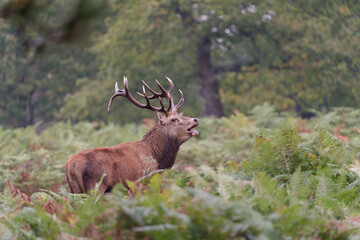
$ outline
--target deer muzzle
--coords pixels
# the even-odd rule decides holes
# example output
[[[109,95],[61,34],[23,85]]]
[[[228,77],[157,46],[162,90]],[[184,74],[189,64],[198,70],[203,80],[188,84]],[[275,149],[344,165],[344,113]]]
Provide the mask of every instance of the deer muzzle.
[[[198,131],[197,132],[194,128],[198,126],[200,124],[199,119],[195,118],[193,119],[194,123],[191,127],[187,129],[187,132],[193,136],[197,136],[199,134]]]

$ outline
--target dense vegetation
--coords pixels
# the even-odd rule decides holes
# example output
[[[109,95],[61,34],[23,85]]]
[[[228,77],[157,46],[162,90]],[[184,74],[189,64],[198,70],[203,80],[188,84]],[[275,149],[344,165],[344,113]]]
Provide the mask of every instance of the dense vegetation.
[[[359,163],[360,129],[359,62],[360,4],[355,0],[270,0],[23,0],[0,0],[0,239],[360,239],[360,167]],[[142,78],[153,88],[156,78],[166,87],[164,76],[170,77],[186,96],[183,109],[187,116],[200,117],[199,136],[182,145],[173,169],[128,184],[130,190],[119,185],[109,194],[101,196],[96,188],[88,194],[70,194],[65,180],[64,163],[72,155],[84,149],[138,140],[156,123],[151,112],[134,107],[124,99],[108,113],[106,107],[116,80],[120,83],[123,75],[128,76],[130,92],[139,91]],[[180,98],[176,90],[175,101]]]
[[[141,113],[125,102],[126,114],[119,110],[105,115],[103,110],[112,92],[115,81],[120,81],[125,74],[129,79],[130,89],[138,90],[141,80],[146,80],[151,86],[156,78],[165,83],[165,75],[174,80],[176,87],[182,89],[186,97],[185,111],[195,115],[229,116],[235,109],[245,113],[266,101],[277,107],[277,111],[292,111],[304,117],[310,117],[312,109],[325,110],[340,106],[360,107],[359,94],[359,34],[360,24],[358,16],[360,6],[357,1],[328,0],[294,1],[276,0],[272,1],[246,0],[207,0],[203,1],[185,0],[137,0],[131,1],[109,0],[2,0],[0,4],[0,78],[2,84],[0,91],[0,121],[2,125],[17,127],[31,125],[41,121],[45,124],[59,120],[121,122],[139,122],[141,118],[152,116],[145,111]]]
[[[360,233],[358,228],[360,212],[360,180],[357,147],[360,143],[358,122],[360,111],[348,108],[335,109],[326,115],[318,113],[316,118],[305,121],[290,115],[278,115],[272,106],[266,104],[254,108],[250,117],[237,112],[226,119],[203,118],[199,127],[200,135],[182,146],[175,166],[161,175],[155,175],[138,183],[132,183],[130,191],[119,185],[109,194],[100,197],[96,189],[86,196],[69,194],[65,179],[63,163],[73,154],[87,148],[117,144],[121,142],[138,140],[145,133],[152,123],[120,125],[83,122],[73,125],[68,122],[60,122],[46,129],[39,135],[35,132],[36,126],[17,129],[0,129],[0,136],[2,140],[0,151],[1,177],[0,188],[0,234],[2,239],[70,239],[84,237],[95,239],[109,239],[114,238],[131,239],[135,238],[166,239],[343,239],[355,238]]]

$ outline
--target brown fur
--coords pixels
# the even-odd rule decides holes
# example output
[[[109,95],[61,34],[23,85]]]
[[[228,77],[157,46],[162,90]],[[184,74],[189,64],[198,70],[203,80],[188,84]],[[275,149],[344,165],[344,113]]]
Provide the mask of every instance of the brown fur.
[[[168,116],[158,115],[160,123],[154,126],[140,141],[131,143],[124,143],[111,147],[105,147],[86,150],[79,153],[70,158],[66,163],[66,176],[70,189],[71,193],[85,193],[94,188],[96,183],[99,182],[103,174],[106,173],[100,188],[101,193],[110,191],[115,184],[120,182],[126,185],[125,180],[129,180],[134,181],[155,170],[162,169],[171,168],[175,161],[177,153],[181,144],[191,137],[198,134],[187,130],[191,127],[199,125],[198,119],[190,118],[182,116],[182,114],[170,113]],[[170,120],[174,118],[178,120],[175,122]]]

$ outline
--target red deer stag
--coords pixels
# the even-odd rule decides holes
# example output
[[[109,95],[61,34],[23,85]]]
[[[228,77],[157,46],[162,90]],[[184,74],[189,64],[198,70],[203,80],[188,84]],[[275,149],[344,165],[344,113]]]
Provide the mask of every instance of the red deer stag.
[[[103,193],[111,191],[112,187],[117,183],[122,183],[126,185],[125,180],[129,180],[134,181],[156,170],[171,168],[173,165],[180,145],[193,136],[199,135],[194,128],[200,124],[197,118],[184,117],[182,113],[176,113],[184,101],[183,93],[179,89],[181,96],[179,103],[175,106],[172,96],[174,85],[172,81],[167,78],[171,87],[167,91],[157,80],[156,82],[162,93],[156,92],[143,81],[143,93],[137,93],[146,100],[146,104],[141,103],[133,97],[129,91],[127,78],[124,76],[124,89],[120,90],[116,82],[115,87],[115,93],[111,98],[108,105],[108,112],[114,99],[118,96],[123,96],[138,107],[149,109],[156,112],[159,121],[140,141],[124,143],[111,147],[104,147],[86,150],[79,153],[71,157],[66,163],[66,175],[69,186],[72,193],[85,193],[94,188],[96,183],[99,182],[104,173],[106,173],[99,190]],[[155,99],[159,99],[161,107],[154,107],[149,101]],[[169,105],[166,109],[162,101],[165,97],[168,99]],[[149,97],[146,92],[145,87],[153,94]]]

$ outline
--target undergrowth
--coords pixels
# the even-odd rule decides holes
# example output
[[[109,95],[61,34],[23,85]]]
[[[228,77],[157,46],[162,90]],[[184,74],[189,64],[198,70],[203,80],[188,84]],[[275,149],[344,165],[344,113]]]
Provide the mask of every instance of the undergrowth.
[[[64,175],[64,164],[71,155],[88,148],[116,145],[122,142],[139,140],[149,128],[146,123],[142,126],[128,125],[123,126],[84,122],[73,125],[69,123],[58,123],[46,129],[40,134],[36,134],[36,126],[23,129],[0,129],[0,192],[0,239],[358,239],[360,219],[360,186],[358,156],[359,137],[358,110],[346,109],[337,109],[327,114],[318,113],[316,118],[305,121],[292,116],[277,113],[267,104],[253,110],[249,117],[237,111],[229,118],[218,119],[208,118],[200,119],[199,136],[190,140],[181,147],[175,166],[161,174],[156,173],[140,182],[128,183],[129,190],[118,184],[111,193],[101,196],[97,187],[88,194],[69,194]]]

